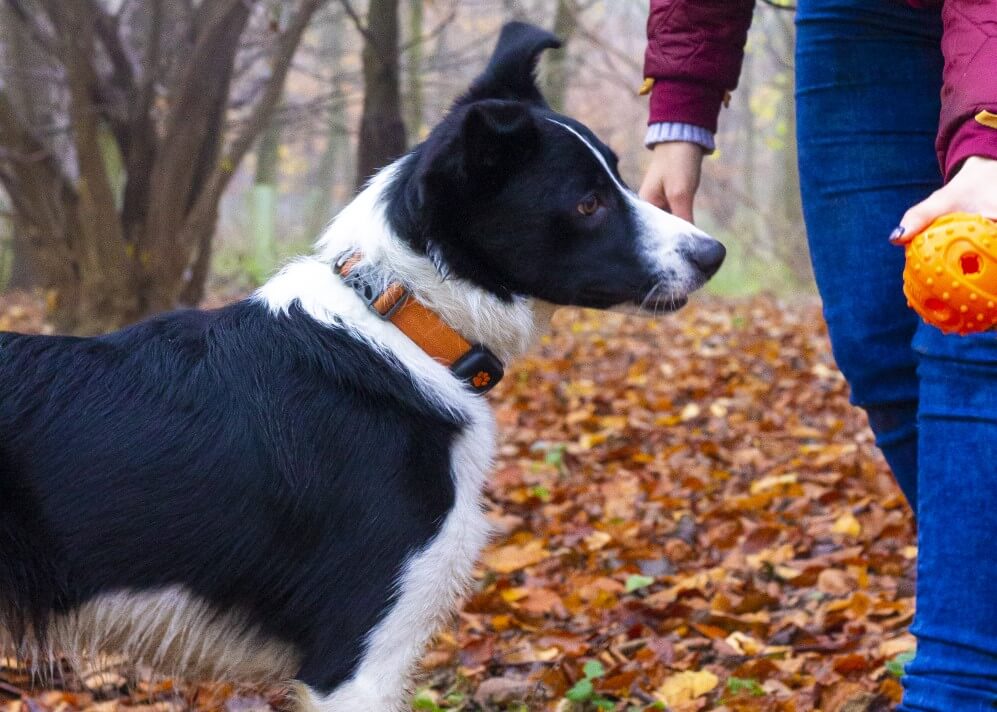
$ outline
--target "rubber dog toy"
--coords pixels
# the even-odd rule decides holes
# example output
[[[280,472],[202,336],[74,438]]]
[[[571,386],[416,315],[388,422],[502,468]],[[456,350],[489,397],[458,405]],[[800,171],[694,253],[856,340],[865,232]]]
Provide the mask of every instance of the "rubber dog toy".
[[[997,326],[997,223],[979,215],[953,213],[937,220],[907,244],[904,277],[904,291],[909,305],[928,323],[947,333],[964,335],[988,330]]]

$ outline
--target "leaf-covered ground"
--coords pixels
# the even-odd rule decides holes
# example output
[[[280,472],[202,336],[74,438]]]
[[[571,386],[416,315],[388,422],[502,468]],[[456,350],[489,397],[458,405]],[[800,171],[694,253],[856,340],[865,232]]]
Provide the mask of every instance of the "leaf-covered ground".
[[[657,321],[573,311],[559,313],[552,333],[530,357],[514,365],[493,396],[501,432],[499,458],[487,495],[498,536],[479,567],[473,596],[427,654],[415,710],[686,710],[867,712],[890,709],[900,698],[898,675],[914,640],[905,632],[913,614],[914,535],[909,514],[873,444],[863,416],[848,405],[846,384],[834,367],[816,303],[784,304],[762,298],[734,303],[704,300],[671,317]],[[281,704],[280,693],[235,693],[226,687],[183,689],[94,678],[91,690],[40,689],[9,660],[0,675],[0,708],[5,712],[217,708],[243,712]],[[37,304],[17,298],[0,311],[0,328],[38,329]]]

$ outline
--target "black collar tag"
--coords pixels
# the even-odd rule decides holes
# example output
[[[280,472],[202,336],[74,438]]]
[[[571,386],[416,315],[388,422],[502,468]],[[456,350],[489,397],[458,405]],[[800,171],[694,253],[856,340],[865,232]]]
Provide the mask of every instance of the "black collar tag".
[[[504,369],[500,360],[487,347],[480,345],[475,345],[463,356],[451,366],[451,370],[457,377],[463,381],[476,393],[483,394],[492,389],[504,377]]]

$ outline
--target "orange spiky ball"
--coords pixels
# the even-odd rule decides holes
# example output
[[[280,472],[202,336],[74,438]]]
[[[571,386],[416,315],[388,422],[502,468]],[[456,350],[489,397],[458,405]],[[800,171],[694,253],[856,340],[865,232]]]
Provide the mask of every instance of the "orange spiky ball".
[[[979,215],[954,213],[938,219],[906,245],[906,265],[904,273],[904,291],[909,305],[928,323],[947,333],[964,335],[988,330],[997,326],[997,223]]]

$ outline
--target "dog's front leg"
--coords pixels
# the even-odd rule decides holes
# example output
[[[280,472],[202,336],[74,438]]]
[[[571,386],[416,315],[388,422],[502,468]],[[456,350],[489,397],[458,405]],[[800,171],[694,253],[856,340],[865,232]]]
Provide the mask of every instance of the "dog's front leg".
[[[374,629],[366,636],[359,656],[339,645],[331,644],[316,648],[302,660],[295,686],[296,712],[401,712],[406,709],[411,690],[410,682],[420,659],[440,617],[440,597],[424,597],[426,592],[416,585],[412,578],[426,579],[429,571],[419,556],[410,565],[398,588],[399,594],[395,603]]]
[[[405,704],[410,693],[402,678],[392,685],[387,685],[378,680],[370,679],[356,678],[344,683],[328,694],[297,680],[293,685],[294,712],[400,712],[406,709]]]

